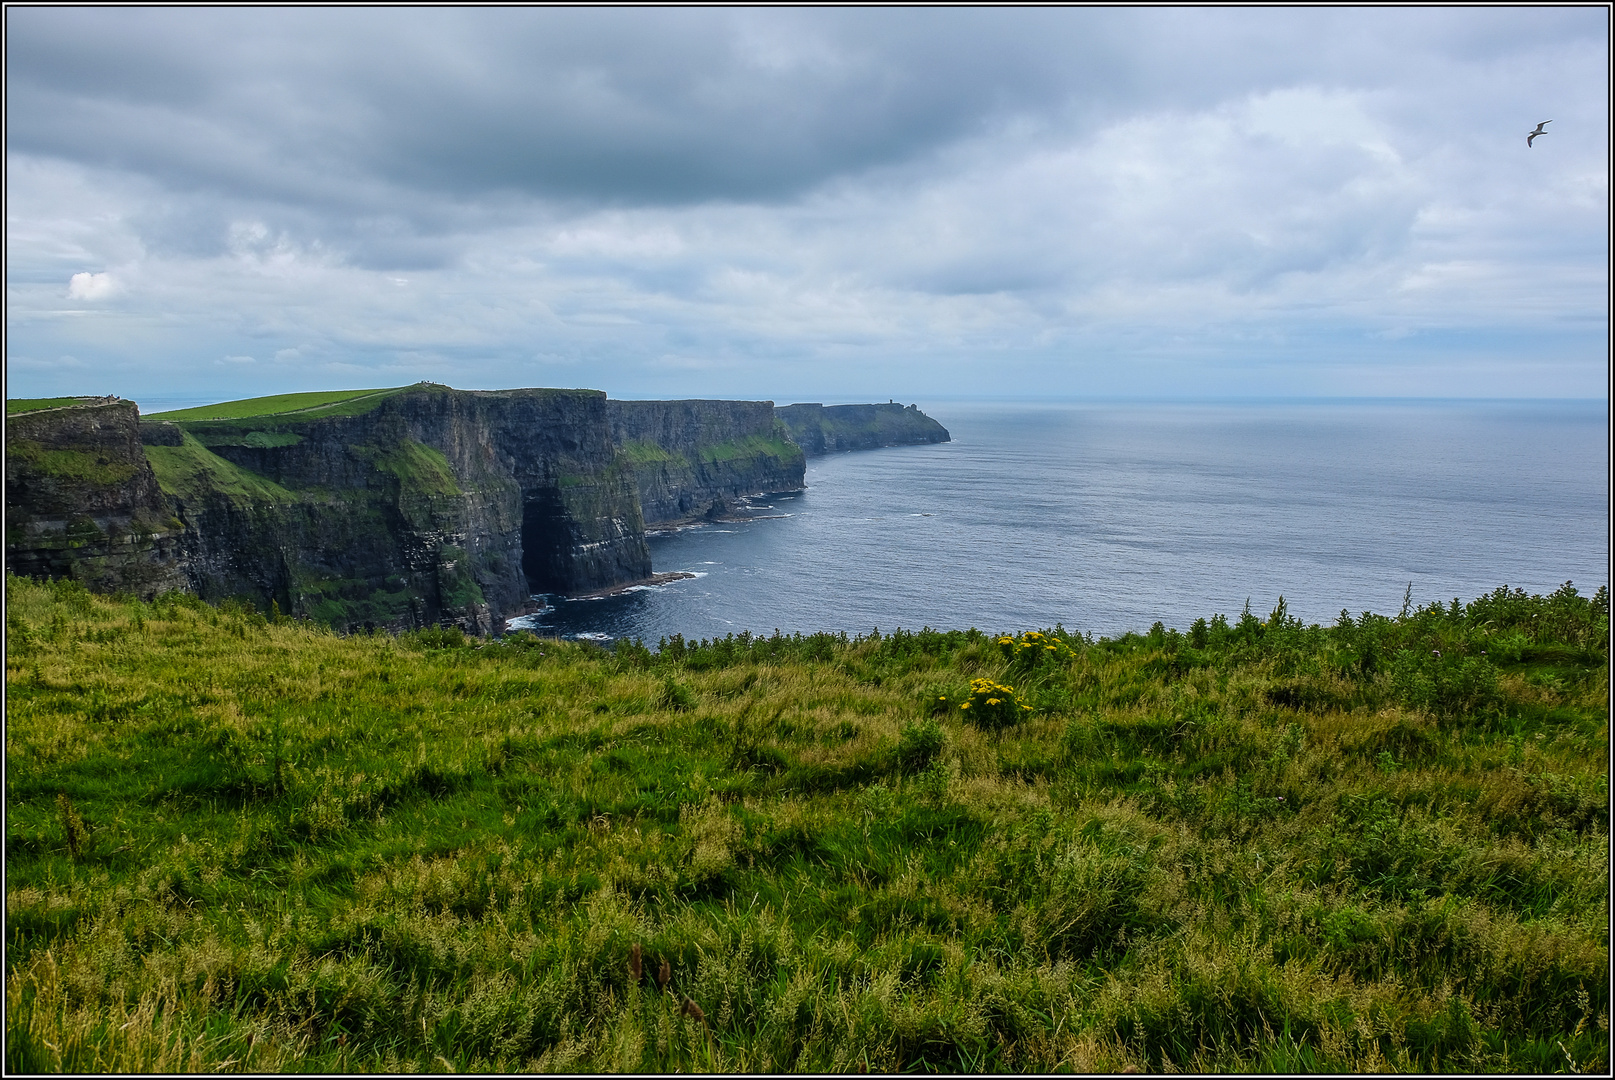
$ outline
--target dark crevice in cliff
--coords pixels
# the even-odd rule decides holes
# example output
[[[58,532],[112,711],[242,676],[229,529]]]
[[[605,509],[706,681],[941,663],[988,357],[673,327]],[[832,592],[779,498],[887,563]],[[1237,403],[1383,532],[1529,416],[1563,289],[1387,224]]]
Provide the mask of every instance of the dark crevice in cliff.
[[[530,593],[566,593],[572,584],[569,555],[575,543],[566,526],[564,508],[558,493],[552,489],[539,489],[524,493],[522,504],[521,538],[522,568]]]

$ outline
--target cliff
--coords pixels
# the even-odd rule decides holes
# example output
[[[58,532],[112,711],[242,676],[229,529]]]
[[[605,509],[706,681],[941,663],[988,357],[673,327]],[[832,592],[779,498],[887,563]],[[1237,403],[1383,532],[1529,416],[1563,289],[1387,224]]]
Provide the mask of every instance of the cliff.
[[[224,485],[208,485],[194,503],[177,498],[181,517],[194,512],[199,537],[219,540],[199,551],[193,574],[205,592],[242,583],[258,594],[287,593],[290,608],[328,622],[401,626],[452,623],[478,633],[498,629],[505,615],[523,609],[531,592],[579,593],[641,579],[652,573],[631,475],[609,440],[603,392],[534,390],[470,392],[420,385],[348,402],[266,417],[201,419],[180,423],[199,450],[289,494],[263,490],[255,498],[225,497]],[[280,565],[264,554],[285,552]]]
[[[51,407],[14,414],[8,405],[6,440],[6,486],[7,566],[15,573],[29,576],[73,579],[98,592],[129,591],[144,598],[187,585],[183,567],[183,527],[161,489],[141,446],[137,405],[131,401],[104,399],[62,399]]]
[[[775,413],[784,425],[792,440],[808,455],[902,445],[930,444],[950,441],[950,435],[944,427],[912,405],[906,406],[894,403],[826,406],[816,403],[800,403],[776,408]]]
[[[647,526],[723,516],[751,495],[803,489],[805,472],[804,453],[790,439],[771,402],[696,400],[662,401],[607,401],[612,440],[633,469],[643,518]]]
[[[534,390],[466,392],[425,384],[401,389],[341,395],[293,395],[265,406],[247,402],[180,412],[140,424],[133,403],[116,406],[117,426],[96,419],[110,407],[70,407],[23,414],[8,425],[8,567],[20,574],[81,577],[98,589],[185,587],[211,600],[238,595],[345,629],[453,624],[479,634],[496,630],[536,592],[577,593],[632,582],[652,573],[631,469],[611,443],[603,392]],[[86,520],[118,535],[150,536],[166,578],[147,587],[155,571],[108,539],[95,548]],[[62,482],[104,458],[94,484]]]
[[[538,592],[579,594],[626,585],[652,576],[644,526],[726,516],[749,496],[804,487],[804,452],[947,440],[947,431],[912,407],[795,405],[707,400],[616,402],[590,390],[461,391],[425,383],[396,389],[283,395],[179,411],[141,420],[133,402],[86,398],[7,402],[7,567],[22,576],[74,578],[98,592],[129,591],[145,596],[182,588],[214,601],[235,596],[347,630],[455,624],[472,633],[496,632]]]

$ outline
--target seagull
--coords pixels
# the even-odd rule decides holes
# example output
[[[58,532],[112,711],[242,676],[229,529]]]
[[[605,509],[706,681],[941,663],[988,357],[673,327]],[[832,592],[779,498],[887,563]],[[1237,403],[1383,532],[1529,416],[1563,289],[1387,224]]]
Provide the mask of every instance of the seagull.
[[[1552,122],[1551,120],[1546,120],[1539,123],[1534,131],[1528,134],[1527,140],[1528,148],[1532,146],[1533,139],[1545,133],[1544,128],[1546,124]]]

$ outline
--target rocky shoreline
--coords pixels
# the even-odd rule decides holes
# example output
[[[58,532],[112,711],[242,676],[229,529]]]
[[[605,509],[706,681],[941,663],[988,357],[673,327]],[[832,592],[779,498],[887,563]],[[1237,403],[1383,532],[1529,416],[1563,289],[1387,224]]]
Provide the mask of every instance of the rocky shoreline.
[[[653,574],[646,578],[634,581],[626,582],[608,587],[571,595],[565,598],[571,600],[583,600],[603,598],[622,594],[638,588],[661,586],[673,581],[696,578],[695,573],[680,571]]]

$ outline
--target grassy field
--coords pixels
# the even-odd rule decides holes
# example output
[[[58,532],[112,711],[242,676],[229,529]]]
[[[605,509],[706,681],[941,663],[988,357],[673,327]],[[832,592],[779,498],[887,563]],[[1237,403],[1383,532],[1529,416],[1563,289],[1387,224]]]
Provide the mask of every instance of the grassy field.
[[[6,414],[11,415],[46,409],[66,407],[79,404],[90,399],[85,397],[72,396],[64,397],[33,399],[6,399]]]
[[[516,635],[496,644],[441,631],[354,637],[175,596],[147,604],[7,579],[6,1070],[11,1071],[787,1070],[1606,1071],[1609,1065],[1607,595],[1508,593],[1307,628],[1282,611],[1097,642],[1057,629],[1007,638],[971,632],[621,644],[613,651]]]
[[[244,419],[292,413],[319,415],[347,415],[357,411],[365,411],[374,406],[379,398],[405,388],[293,393],[247,399],[185,409],[149,414],[167,421],[191,421]]]

